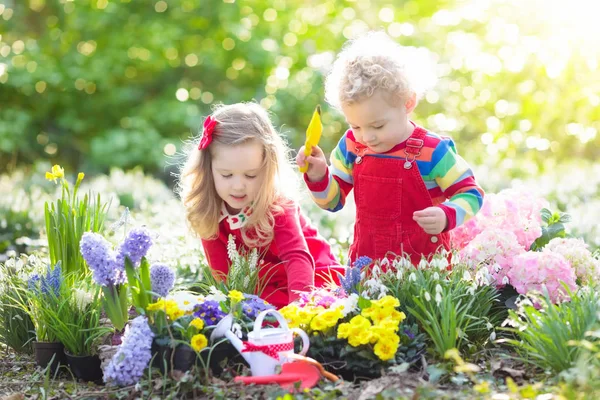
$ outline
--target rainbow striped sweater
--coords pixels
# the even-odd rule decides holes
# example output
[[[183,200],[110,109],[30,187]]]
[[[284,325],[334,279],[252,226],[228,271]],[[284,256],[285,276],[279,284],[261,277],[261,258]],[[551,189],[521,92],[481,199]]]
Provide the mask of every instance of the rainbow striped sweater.
[[[453,139],[427,131],[421,151],[421,155],[417,158],[416,163],[434,205],[443,209],[448,219],[447,231],[459,226],[470,219],[480,210],[483,203],[484,191],[476,182],[472,170],[464,159],[458,155]],[[357,155],[354,151],[357,143],[352,131],[348,130],[342,137],[330,157],[331,165],[323,180],[318,182],[309,182],[305,173],[305,180],[315,203],[324,209],[334,212],[339,210],[344,206],[346,197],[353,188],[353,167]],[[365,156],[383,157],[405,159],[405,152],[406,142],[401,142],[386,153],[377,153],[367,150]]]

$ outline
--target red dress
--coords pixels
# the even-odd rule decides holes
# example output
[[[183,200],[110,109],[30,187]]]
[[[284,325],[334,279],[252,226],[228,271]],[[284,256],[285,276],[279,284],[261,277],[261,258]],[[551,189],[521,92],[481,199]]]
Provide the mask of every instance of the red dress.
[[[274,238],[267,249],[259,249],[259,254],[264,254],[263,259],[265,267],[261,269],[263,275],[269,273],[271,277],[261,297],[278,308],[283,307],[298,298],[296,291],[308,291],[315,287],[323,286],[328,281],[325,277],[331,275],[337,284],[339,280],[337,272],[343,274],[345,269],[339,265],[332,253],[329,245],[301,212],[298,206],[284,208],[284,213],[275,217]],[[229,234],[234,235],[237,248],[246,247],[243,243],[240,227],[234,224],[235,228],[231,227],[231,218],[223,218],[219,224],[219,233],[217,238],[209,240],[202,240],[202,244],[211,269],[226,274],[229,268],[230,261],[227,255],[227,245]],[[270,265],[276,265],[271,270]]]
[[[353,171],[356,211],[356,222],[354,226],[354,240],[350,248],[349,259],[353,262],[360,256],[368,256],[374,259],[384,258],[389,250],[398,255],[409,253],[413,264],[417,265],[423,255],[429,258],[440,246],[450,250],[450,238],[447,232],[434,235],[427,234],[413,219],[413,212],[433,206],[432,200],[414,160],[420,153],[426,133],[424,129],[417,127],[407,141],[406,149],[407,159],[361,156],[367,149],[357,143],[357,157]]]

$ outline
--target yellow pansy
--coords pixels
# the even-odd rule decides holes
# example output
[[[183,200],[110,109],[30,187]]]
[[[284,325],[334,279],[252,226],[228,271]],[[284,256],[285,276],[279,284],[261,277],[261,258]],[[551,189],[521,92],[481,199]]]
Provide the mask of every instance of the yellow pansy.
[[[204,327],[204,321],[200,318],[195,318],[190,322],[190,326],[192,326],[199,330],[202,330]]]
[[[191,346],[195,351],[199,351],[206,347],[208,342],[206,336],[202,334],[195,334],[191,339]]]
[[[232,300],[236,302],[238,302],[244,299],[243,293],[239,291],[235,290],[231,290],[228,294],[228,297]]]

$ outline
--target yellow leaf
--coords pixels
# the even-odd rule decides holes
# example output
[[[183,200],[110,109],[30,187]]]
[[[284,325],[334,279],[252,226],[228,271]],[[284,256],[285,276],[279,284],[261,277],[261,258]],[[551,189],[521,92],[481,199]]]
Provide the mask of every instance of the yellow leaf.
[[[317,105],[310,122],[306,131],[306,136],[305,147],[304,152],[305,156],[310,156],[312,151],[313,146],[317,146],[320,140],[323,129],[320,116],[321,114],[321,110],[320,105]],[[300,168],[300,172],[305,173],[308,168],[308,164],[305,164],[305,166]]]

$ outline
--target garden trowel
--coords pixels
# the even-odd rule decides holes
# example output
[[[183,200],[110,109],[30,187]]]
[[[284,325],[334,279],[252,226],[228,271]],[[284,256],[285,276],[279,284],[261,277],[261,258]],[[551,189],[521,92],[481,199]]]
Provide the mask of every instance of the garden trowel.
[[[317,105],[307,129],[306,133],[306,137],[304,153],[305,156],[310,156],[312,151],[313,146],[317,146],[320,140],[322,131],[323,129],[320,116],[321,116],[321,110],[320,105]],[[308,168],[308,162],[298,170],[303,173],[307,172]]]

